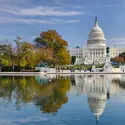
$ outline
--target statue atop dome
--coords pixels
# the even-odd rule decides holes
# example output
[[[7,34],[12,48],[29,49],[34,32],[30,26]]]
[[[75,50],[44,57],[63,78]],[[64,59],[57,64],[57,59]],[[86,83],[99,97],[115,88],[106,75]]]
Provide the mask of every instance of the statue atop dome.
[[[96,115],[96,124],[100,123],[99,122],[99,116]]]
[[[95,20],[95,26],[99,25],[98,24],[98,19],[96,15]]]

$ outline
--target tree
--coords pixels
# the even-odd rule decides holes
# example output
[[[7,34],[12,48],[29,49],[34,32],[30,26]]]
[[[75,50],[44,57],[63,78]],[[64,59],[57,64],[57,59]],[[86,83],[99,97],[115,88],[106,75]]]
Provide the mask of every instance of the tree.
[[[67,41],[66,41],[54,30],[47,30],[49,31],[40,33],[40,37],[37,37],[34,41],[39,44],[39,47],[46,48],[47,48],[51,49],[53,54],[52,55],[54,62],[52,63],[57,64],[63,65],[64,64],[68,64],[70,63],[69,52],[68,53],[67,48],[68,44]]]
[[[114,57],[116,58],[112,58],[111,61],[119,63],[124,63],[125,62],[124,58],[120,57]]]
[[[74,64],[76,60],[76,56],[72,56],[71,59],[71,63]]]
[[[12,46],[15,46],[11,43],[13,42],[10,42],[6,41],[6,47],[4,49],[4,53],[3,51],[4,55],[4,59],[5,57],[6,59],[11,61],[11,63],[13,71],[14,71],[15,60],[16,60],[17,55],[16,48]]]
[[[63,65],[70,64],[71,62],[69,52],[62,49],[63,50],[58,51],[56,55],[56,64]]]
[[[122,57],[125,61],[125,52],[124,52],[118,55],[120,56],[118,57]]]
[[[33,59],[35,59],[35,63],[36,65],[42,63],[40,62],[46,63],[44,62],[48,63],[50,61],[54,61],[52,55],[53,55],[53,51],[51,49],[47,48],[37,48],[34,53],[35,54],[35,58]]]
[[[3,58],[2,60],[2,58],[5,51],[6,47],[5,43],[1,43],[0,46],[0,70],[1,72],[2,63]]]
[[[28,43],[29,42],[23,41],[25,42],[20,42],[21,38],[19,37],[18,36],[16,40],[14,40],[16,45],[16,50],[17,56],[16,60],[17,58],[17,64],[19,68],[20,66],[21,61],[25,61],[23,60],[28,58],[25,58],[30,55],[31,54],[32,54],[33,49],[33,45]]]
[[[24,42],[20,42],[21,38],[20,37],[16,37],[18,38],[12,42],[6,41],[5,43],[6,47],[4,47],[3,56],[2,56],[5,63],[6,61],[10,62],[7,66],[11,65],[14,72],[14,68],[16,64],[18,66],[16,70],[20,70],[20,66],[27,66],[29,61],[30,62],[31,62],[30,64],[31,66],[34,59],[35,58],[35,56],[33,56],[34,50],[33,45],[25,41]],[[32,57],[34,57],[34,58],[29,58]]]

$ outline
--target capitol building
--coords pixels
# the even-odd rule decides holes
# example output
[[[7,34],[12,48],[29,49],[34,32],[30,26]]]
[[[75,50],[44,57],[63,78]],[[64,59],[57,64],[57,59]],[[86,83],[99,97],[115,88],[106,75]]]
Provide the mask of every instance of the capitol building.
[[[72,48],[68,51],[70,51],[70,55],[72,56],[76,56],[76,60],[75,63],[76,65],[81,64],[104,64],[106,59],[106,49],[107,45],[106,44],[106,40],[103,30],[99,27],[97,18],[96,16],[94,26],[91,30],[89,34],[87,42],[87,46],[82,48],[78,47]],[[119,55],[120,53],[125,52],[125,47],[110,47],[110,58],[113,58]]]

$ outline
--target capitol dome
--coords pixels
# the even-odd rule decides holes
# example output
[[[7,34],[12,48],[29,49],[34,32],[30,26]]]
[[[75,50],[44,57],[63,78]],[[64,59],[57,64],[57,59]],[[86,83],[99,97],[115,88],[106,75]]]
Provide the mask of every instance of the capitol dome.
[[[95,20],[95,24],[93,28],[91,30],[89,36],[87,44],[89,48],[90,45],[91,47],[96,46],[106,46],[106,41],[104,33],[102,29],[98,26],[98,21],[96,16]]]

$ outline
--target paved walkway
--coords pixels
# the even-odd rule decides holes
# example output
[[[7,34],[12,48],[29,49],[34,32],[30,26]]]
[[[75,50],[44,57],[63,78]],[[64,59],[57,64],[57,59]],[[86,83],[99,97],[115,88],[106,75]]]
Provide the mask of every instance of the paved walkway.
[[[120,72],[122,73],[116,72],[47,72],[49,73],[41,72],[0,72],[0,76],[37,76],[51,74],[58,74],[60,75],[63,74],[61,75],[70,74],[68,75],[72,74],[70,75],[81,74],[89,74],[87,75],[97,74],[101,75],[102,74],[125,74],[125,72]]]
[[[0,72],[0,76],[34,76],[47,75],[47,73],[43,72]]]
[[[67,72],[69,73],[65,72],[55,72],[57,73],[53,72],[49,72],[46,74],[125,74],[125,72]]]

